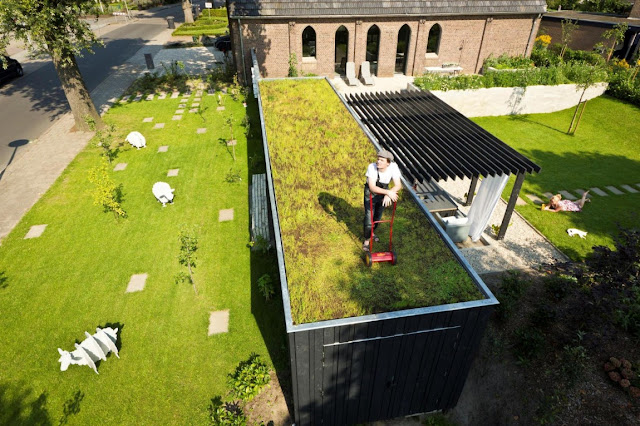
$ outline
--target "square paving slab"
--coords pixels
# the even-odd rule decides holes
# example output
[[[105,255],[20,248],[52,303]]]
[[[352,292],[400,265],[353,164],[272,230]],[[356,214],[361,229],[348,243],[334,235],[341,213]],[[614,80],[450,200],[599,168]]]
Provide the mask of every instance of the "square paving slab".
[[[519,197],[517,197],[516,204],[516,205],[521,206],[527,205],[526,201]]]
[[[179,115],[184,113],[186,111],[183,109],[179,109],[175,111],[175,114]]]
[[[198,108],[191,108],[190,110],[189,108],[189,113],[196,113],[198,112]]]
[[[148,118],[145,118],[144,117],[143,122],[148,123],[146,122],[151,122],[153,121],[153,117],[146,117]]]
[[[206,133],[207,129],[205,128],[198,128],[197,130],[197,134],[202,134]]]
[[[526,197],[531,200],[534,204],[542,204],[543,202],[540,198],[533,194],[527,194]]]
[[[180,103],[178,106],[178,108],[186,108],[186,103]]]
[[[159,95],[158,99],[161,100],[162,100],[166,99],[167,95],[166,92],[161,92]]]
[[[146,98],[147,101],[149,101],[153,100],[155,95],[153,94],[149,94]]]
[[[582,189],[576,189],[572,191],[580,196],[578,197],[582,197],[582,196],[586,191]]]
[[[125,103],[130,99],[130,95],[126,95],[128,96],[124,96],[120,101],[121,103]]]
[[[608,194],[599,188],[595,187],[591,187],[593,188],[590,188],[590,193],[595,194],[601,196],[608,196]]]
[[[203,91],[202,90],[198,90],[196,93],[197,98],[198,97],[201,97],[203,95]]]
[[[218,106],[217,109],[217,111],[221,111],[225,110],[225,107],[223,106]]]
[[[191,107],[196,107],[200,106],[200,103],[196,102],[195,102],[193,103],[192,103]]]
[[[148,274],[144,273],[145,274],[135,274],[131,276],[130,281],[126,289],[126,293],[138,292],[144,290]]]
[[[179,96],[179,92],[173,92],[171,96],[171,99],[177,99]]]
[[[180,169],[170,169],[167,174],[168,177],[173,177],[178,176],[179,170]]]
[[[135,97],[133,101],[136,102],[137,102],[141,101],[142,97],[142,95],[139,95]]]
[[[228,221],[229,221],[233,220],[234,216],[234,209],[232,208],[230,209],[223,209],[219,211],[219,222]]]
[[[161,129],[165,127],[165,123],[157,123],[154,125],[154,129]]]
[[[195,99],[194,97],[194,102],[200,102],[201,100],[201,98],[200,97],[196,97]]]
[[[549,199],[555,194],[553,194],[549,192],[546,192],[542,194],[548,199]]]
[[[181,120],[182,116],[183,115],[174,115],[172,118],[172,120],[176,121],[177,120]]]
[[[25,239],[37,238],[41,236],[47,226],[47,224],[42,224],[44,225],[36,225],[32,226],[24,238]]]
[[[565,190],[560,190],[559,192],[562,196],[565,199],[572,200],[576,200],[577,198],[576,196]]]
[[[114,167],[114,171],[121,171],[126,169],[127,165],[127,163],[119,163]]]
[[[638,193],[638,190],[634,189],[632,186],[628,185],[621,185],[622,188],[631,193]]]
[[[623,195],[624,193],[614,186],[606,186],[605,188],[609,190],[611,192],[616,195]]]
[[[167,152],[169,147],[170,146],[161,146],[158,148],[158,152]]]
[[[229,310],[219,311],[211,312],[209,321],[208,334],[209,336],[228,332],[229,318]]]

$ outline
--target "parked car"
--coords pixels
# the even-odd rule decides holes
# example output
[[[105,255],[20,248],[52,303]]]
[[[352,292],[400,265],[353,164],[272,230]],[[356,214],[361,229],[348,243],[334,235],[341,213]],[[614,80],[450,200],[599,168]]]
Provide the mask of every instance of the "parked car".
[[[214,46],[219,50],[224,50],[221,48],[226,47],[226,51],[230,49],[231,40],[229,35],[224,35],[226,36],[221,36],[217,38],[214,42]]]
[[[18,61],[7,56],[3,56],[3,61],[0,61],[0,82],[3,82],[13,77],[19,77],[25,74],[21,65]]]

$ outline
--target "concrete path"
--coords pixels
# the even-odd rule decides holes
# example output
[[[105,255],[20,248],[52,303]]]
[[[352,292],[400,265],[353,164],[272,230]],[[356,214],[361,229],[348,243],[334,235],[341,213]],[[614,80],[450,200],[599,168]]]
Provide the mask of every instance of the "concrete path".
[[[0,243],[19,222],[24,215],[50,187],[68,165],[86,145],[94,133],[73,131],[74,121],[71,113],[67,113],[55,122],[42,136],[32,143],[24,147],[21,156],[13,161],[4,174],[0,184]],[[171,36],[171,30],[167,29],[151,40],[132,57],[118,68],[114,73],[91,92],[96,107],[103,113],[111,103],[110,99],[120,96],[139,75],[147,70],[143,54],[148,53],[155,57]]]

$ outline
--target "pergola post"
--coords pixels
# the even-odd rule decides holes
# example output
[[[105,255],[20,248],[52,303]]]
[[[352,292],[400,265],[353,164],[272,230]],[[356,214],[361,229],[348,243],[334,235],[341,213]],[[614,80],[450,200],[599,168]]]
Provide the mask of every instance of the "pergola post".
[[[474,175],[471,180],[469,191],[468,190],[466,201],[464,205],[467,206],[471,205],[474,197],[479,177]]]
[[[519,195],[520,190],[524,180],[524,172],[519,172],[516,177],[516,181],[515,182],[509,199],[504,217],[498,234],[497,239],[500,240],[504,239],[506,232],[508,226]]]

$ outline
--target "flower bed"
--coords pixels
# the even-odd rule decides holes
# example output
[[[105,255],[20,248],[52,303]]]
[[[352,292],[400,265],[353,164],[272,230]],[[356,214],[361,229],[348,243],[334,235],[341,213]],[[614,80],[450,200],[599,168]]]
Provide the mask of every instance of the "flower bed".
[[[281,80],[260,83],[271,166],[285,260],[293,323],[297,324],[482,299],[481,295],[469,276],[406,192],[399,201],[393,236],[395,249],[399,259],[398,265],[377,264],[372,268],[366,267],[361,258],[364,173],[368,164],[376,159],[374,148],[325,80],[290,81]],[[380,228],[378,233],[382,241],[376,246],[384,251],[388,228]]]

